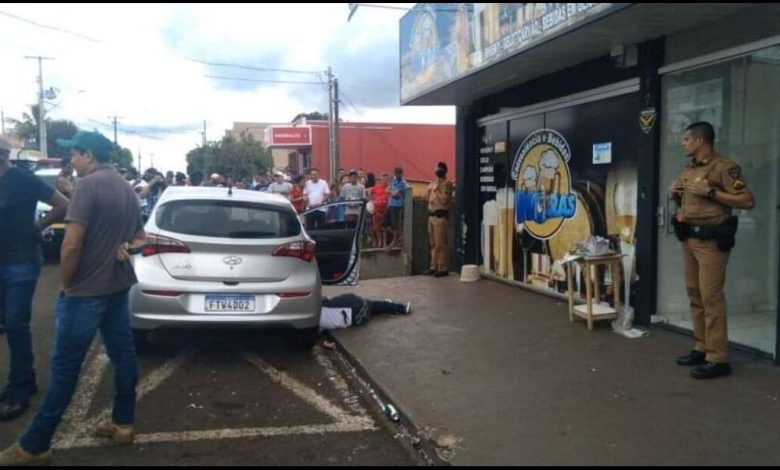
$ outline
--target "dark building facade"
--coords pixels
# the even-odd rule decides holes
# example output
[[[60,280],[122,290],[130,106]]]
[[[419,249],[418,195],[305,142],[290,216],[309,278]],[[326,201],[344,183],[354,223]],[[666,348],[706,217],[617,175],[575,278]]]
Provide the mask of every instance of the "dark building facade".
[[[735,211],[740,225],[727,276],[730,341],[776,358],[780,251],[779,239],[780,179],[780,5],[770,4],[617,4],[493,4],[419,4],[401,20],[401,94],[403,105],[456,105],[457,216],[454,257],[456,264],[478,264],[485,276],[552,295],[563,296],[567,288],[562,259],[576,244],[593,235],[611,238],[625,256],[623,268],[627,296],[639,324],[659,322],[684,330],[691,330],[680,246],[669,223],[675,211],[666,189],[687,162],[680,145],[685,126],[696,121],[708,121],[716,128],[716,150],[739,163],[758,203],[754,211]],[[601,276],[605,301],[611,301],[611,275]]]

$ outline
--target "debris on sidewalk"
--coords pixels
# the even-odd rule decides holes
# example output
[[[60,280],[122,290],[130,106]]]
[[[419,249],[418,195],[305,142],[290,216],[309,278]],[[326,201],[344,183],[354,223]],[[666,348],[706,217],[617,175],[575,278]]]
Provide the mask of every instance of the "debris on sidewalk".
[[[330,350],[335,350],[336,348],[336,344],[334,341],[324,340],[322,344],[323,347]]]
[[[441,461],[450,462],[455,456],[457,450],[465,449],[460,445],[462,439],[448,432],[444,429],[431,426],[426,426],[419,430],[420,437],[421,436],[434,445],[436,454]]]

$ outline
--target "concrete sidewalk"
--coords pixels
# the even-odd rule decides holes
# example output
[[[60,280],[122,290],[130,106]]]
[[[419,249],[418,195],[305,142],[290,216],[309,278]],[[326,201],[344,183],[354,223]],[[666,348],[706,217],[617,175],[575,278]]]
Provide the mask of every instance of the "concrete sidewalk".
[[[334,331],[333,336],[361,367],[365,369],[379,388],[418,429],[431,429],[436,434],[451,434],[460,439],[450,463],[457,465],[774,465],[780,463],[780,446],[776,445],[780,415],[780,369],[769,362],[740,352],[732,352],[733,376],[702,382],[690,377],[688,368],[675,365],[674,358],[692,349],[692,339],[654,327],[646,338],[630,340],[613,333],[605,321],[590,333],[582,320],[570,324],[564,302],[494,282],[460,283],[457,275],[448,278],[412,277],[366,281],[357,288],[325,288],[325,296],[349,291],[371,298],[413,302],[413,314],[408,317],[377,317],[363,327]]]

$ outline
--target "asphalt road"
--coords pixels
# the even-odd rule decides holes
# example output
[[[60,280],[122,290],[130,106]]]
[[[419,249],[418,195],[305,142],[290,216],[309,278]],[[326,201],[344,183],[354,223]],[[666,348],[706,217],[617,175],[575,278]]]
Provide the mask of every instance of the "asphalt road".
[[[293,337],[285,332],[203,331],[160,331],[150,335],[151,345],[141,352],[136,426],[139,434],[134,445],[118,446],[111,441],[92,438],[90,431],[95,422],[109,411],[112,391],[112,371],[100,339],[96,339],[83,365],[79,387],[55,439],[55,464],[62,465],[419,465],[424,464],[400,429],[385,417],[360,380],[356,380],[336,352],[319,346],[308,352],[297,350],[292,344]],[[32,328],[40,393],[33,398],[31,409],[15,421],[0,424],[0,447],[9,446],[23,431],[42,402],[48,385],[48,358],[55,334],[53,307],[59,286],[58,266],[50,264],[44,268],[34,299]],[[8,345],[3,339],[0,346],[0,377],[8,374]]]

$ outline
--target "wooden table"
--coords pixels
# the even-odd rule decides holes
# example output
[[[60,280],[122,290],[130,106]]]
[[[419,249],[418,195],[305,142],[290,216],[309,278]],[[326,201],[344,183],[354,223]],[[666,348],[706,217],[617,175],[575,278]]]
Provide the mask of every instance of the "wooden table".
[[[593,321],[617,319],[620,308],[621,268],[621,260],[624,255],[617,254],[598,257],[582,257],[574,259],[566,263],[570,322],[574,322],[574,317],[578,316],[587,320],[588,329],[593,331]],[[614,308],[607,307],[600,304],[600,284],[594,272],[602,265],[610,267],[612,274],[613,282]],[[574,305],[575,302],[573,288],[572,264],[576,262],[584,267],[585,277],[586,296],[584,305]]]

